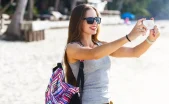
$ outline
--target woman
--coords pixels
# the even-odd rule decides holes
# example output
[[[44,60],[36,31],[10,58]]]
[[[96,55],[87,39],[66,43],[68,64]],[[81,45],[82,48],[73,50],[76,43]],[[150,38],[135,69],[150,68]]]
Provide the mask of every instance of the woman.
[[[66,50],[64,59],[66,68],[66,78],[67,82],[73,85],[75,85],[79,68],[79,60],[84,60],[84,78],[85,76],[84,84],[84,88],[82,98],[82,103],[85,104],[102,104],[109,103],[110,93],[109,95],[108,86],[109,82],[108,75],[111,63],[109,57],[109,56],[118,57],[138,57],[144,53],[152,44],[159,36],[159,32],[157,26],[155,26],[153,30],[150,30],[150,33],[146,40],[140,44],[133,48],[123,47],[123,45],[135,39],[139,36],[141,35],[145,35],[147,31],[147,29],[142,23],[144,19],[140,19],[129,34],[117,40],[110,42],[104,42],[100,41],[97,39],[99,32],[99,24],[101,23],[101,19],[97,10],[93,7],[89,5],[85,4],[75,7],[72,12],[69,25],[68,37],[67,44],[68,44]]]

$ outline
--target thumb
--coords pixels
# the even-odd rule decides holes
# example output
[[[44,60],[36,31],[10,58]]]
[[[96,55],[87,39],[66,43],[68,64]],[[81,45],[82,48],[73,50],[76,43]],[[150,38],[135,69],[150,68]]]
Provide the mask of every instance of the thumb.
[[[142,22],[147,19],[145,18],[141,18],[143,19],[139,19],[136,24],[136,25],[140,25],[144,23]]]
[[[153,35],[154,37],[154,30],[152,28],[150,31],[150,35]]]
[[[152,29],[151,28],[150,33],[153,33],[155,31]]]

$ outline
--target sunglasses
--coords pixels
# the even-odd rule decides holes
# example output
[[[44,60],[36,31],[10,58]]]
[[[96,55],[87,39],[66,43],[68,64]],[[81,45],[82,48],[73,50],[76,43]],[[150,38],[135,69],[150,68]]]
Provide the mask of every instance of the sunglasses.
[[[101,23],[101,18],[99,17],[88,17],[83,19],[84,20],[86,20],[88,24],[93,24],[95,19],[98,25],[99,24]]]

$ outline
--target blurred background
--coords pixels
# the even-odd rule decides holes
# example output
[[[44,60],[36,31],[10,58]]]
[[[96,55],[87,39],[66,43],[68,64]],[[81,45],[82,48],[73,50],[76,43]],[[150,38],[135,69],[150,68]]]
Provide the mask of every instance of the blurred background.
[[[19,9],[25,8],[24,18],[28,20],[33,19],[31,20],[35,20],[39,18],[41,19],[49,19],[49,17],[45,17],[44,15],[52,15],[51,12],[54,11],[60,12],[63,15],[70,15],[71,11],[75,6],[79,4],[86,3],[92,4],[96,6],[97,5],[102,5],[99,10],[101,11],[106,10],[117,10],[121,12],[121,14],[126,13],[124,12],[129,12],[135,15],[137,17],[134,19],[138,19],[138,18],[143,16],[146,17],[154,17],[157,19],[168,19],[169,17],[167,10],[168,12],[168,5],[169,1],[167,0],[22,0],[22,2],[19,2],[19,0],[0,0],[1,7],[0,5],[1,10],[6,7],[6,10],[2,12],[6,14],[8,14],[12,19],[12,16],[15,11],[18,4],[23,2],[27,4],[26,5]]]
[[[169,94],[169,63],[169,57],[168,55],[169,51],[168,47],[169,41],[169,0],[0,0],[0,73],[0,104],[45,104],[45,92],[52,72],[52,68],[56,66],[57,62],[61,62],[63,58],[63,55],[66,44],[68,33],[69,18],[74,7],[80,4],[86,3],[92,5],[97,8],[101,15],[102,20],[101,27],[101,31],[99,37],[100,40],[107,41],[112,41],[124,36],[130,32],[134,26],[137,20],[143,17],[149,19],[154,16],[155,20],[155,23],[158,27],[161,33],[161,35],[157,41],[153,44],[147,52],[138,58],[117,58],[113,57],[111,58],[112,64],[110,75],[110,88],[114,104],[169,104],[168,98]],[[149,32],[145,36],[141,36],[132,42],[125,44],[126,46],[133,47],[144,41],[147,37]]]
[[[108,18],[106,17],[111,17],[113,18],[111,22],[112,23],[109,23],[110,21],[111,20],[103,19],[105,21],[110,24],[117,24],[124,23],[130,24],[130,20],[136,20],[143,17],[148,18],[154,17],[156,20],[169,19],[169,13],[168,15],[169,6],[168,8],[169,1],[167,0],[0,0],[0,6],[1,26],[1,34],[5,32],[6,36],[2,37],[8,40],[10,39],[15,40],[23,40],[24,36],[21,36],[20,30],[23,30],[23,28],[20,28],[19,25],[23,26],[24,23],[25,25],[25,21],[32,21],[40,20],[42,21],[46,20],[53,21],[64,21],[69,20],[72,9],[77,5],[81,4],[86,3],[90,4],[94,6],[99,10],[103,17]],[[5,24],[10,26],[7,30],[7,31],[2,29]],[[12,28],[11,24],[15,25],[15,29],[10,29]],[[56,27],[58,26],[48,26],[48,28]],[[26,22],[26,26],[27,26],[27,22]],[[63,26],[67,26],[66,24]]]

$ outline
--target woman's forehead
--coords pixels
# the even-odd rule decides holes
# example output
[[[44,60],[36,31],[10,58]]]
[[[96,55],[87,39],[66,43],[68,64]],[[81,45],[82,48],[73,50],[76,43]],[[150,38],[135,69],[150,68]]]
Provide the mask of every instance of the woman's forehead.
[[[90,8],[90,9],[86,11],[86,16],[84,17],[97,17],[96,11],[92,8]]]

